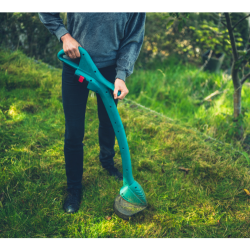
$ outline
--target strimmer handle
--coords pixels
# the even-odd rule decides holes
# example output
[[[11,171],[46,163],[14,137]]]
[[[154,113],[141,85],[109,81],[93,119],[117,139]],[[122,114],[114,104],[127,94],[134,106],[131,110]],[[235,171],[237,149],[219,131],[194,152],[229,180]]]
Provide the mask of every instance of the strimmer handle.
[[[79,66],[75,63],[70,60],[67,59],[62,56],[65,55],[63,48],[61,51],[59,51],[57,55],[58,59],[76,69],[78,69]]]
[[[78,65],[72,61],[63,57],[65,54],[63,49],[59,51],[57,55],[58,59],[72,67],[77,70],[79,67],[79,65]],[[81,48],[83,47],[78,47],[79,49],[80,55],[82,54],[80,53],[84,53],[83,49]],[[120,96],[121,92],[122,91],[118,91],[117,96]],[[111,89],[114,91],[114,88]]]

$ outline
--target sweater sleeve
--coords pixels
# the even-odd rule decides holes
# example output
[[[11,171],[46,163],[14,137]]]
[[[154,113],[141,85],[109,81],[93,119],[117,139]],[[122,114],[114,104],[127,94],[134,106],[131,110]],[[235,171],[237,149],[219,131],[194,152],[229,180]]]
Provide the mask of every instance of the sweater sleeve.
[[[61,37],[67,33],[69,33],[67,29],[65,27],[63,23],[63,21],[60,17],[59,13],[38,13],[39,17],[41,21],[51,34],[56,35],[56,36],[61,43]]]
[[[118,54],[116,72],[117,72],[116,77],[125,81],[126,77],[127,77],[133,73],[134,64],[138,57],[141,49],[144,37],[145,27],[146,14],[144,13],[131,13],[130,19],[128,21],[125,28],[125,33],[124,37],[120,43]]]

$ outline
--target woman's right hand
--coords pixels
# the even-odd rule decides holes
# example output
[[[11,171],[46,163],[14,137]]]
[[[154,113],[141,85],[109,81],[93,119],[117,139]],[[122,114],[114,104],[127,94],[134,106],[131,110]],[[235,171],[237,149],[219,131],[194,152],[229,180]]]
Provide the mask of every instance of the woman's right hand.
[[[80,53],[78,47],[81,46],[69,33],[67,33],[61,37],[61,41],[63,42],[63,49],[65,54],[72,59],[76,59],[76,58],[80,57]]]

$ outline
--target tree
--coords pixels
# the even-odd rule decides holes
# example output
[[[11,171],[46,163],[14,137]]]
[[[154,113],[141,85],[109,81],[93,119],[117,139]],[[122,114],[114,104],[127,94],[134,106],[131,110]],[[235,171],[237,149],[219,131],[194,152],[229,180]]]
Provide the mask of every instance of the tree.
[[[237,26],[250,15],[247,15],[239,20],[236,24],[232,25],[232,22],[229,13],[224,13],[225,18],[226,20],[226,24],[222,22],[227,28],[229,34],[231,46],[232,48],[232,56],[233,60],[231,70],[232,79],[234,87],[234,96],[233,94],[234,102],[234,122],[236,122],[236,126],[237,132],[236,136],[240,139],[242,138],[243,134],[242,116],[241,109],[241,94],[242,86],[246,80],[250,77],[250,73],[244,75],[244,68],[248,65],[248,61],[250,58],[250,50],[249,45],[248,45],[246,50],[242,51],[237,50],[237,48],[235,40],[235,36],[233,32],[236,26]],[[242,75],[240,80],[239,74],[241,69],[242,71]]]

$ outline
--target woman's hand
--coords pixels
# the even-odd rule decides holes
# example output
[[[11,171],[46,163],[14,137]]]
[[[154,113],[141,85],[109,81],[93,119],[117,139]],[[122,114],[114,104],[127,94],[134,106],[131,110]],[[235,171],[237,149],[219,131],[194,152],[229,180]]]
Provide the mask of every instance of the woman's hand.
[[[78,47],[81,46],[69,33],[67,33],[61,37],[61,41],[63,42],[63,49],[65,54],[72,59],[76,59],[76,58],[80,57],[80,53]]]
[[[114,83],[115,88],[113,93],[114,95],[114,99],[118,99],[122,100],[129,92],[129,90],[128,90],[124,81],[118,78],[115,81],[115,85]],[[121,92],[120,96],[117,96],[118,91],[122,91]]]

